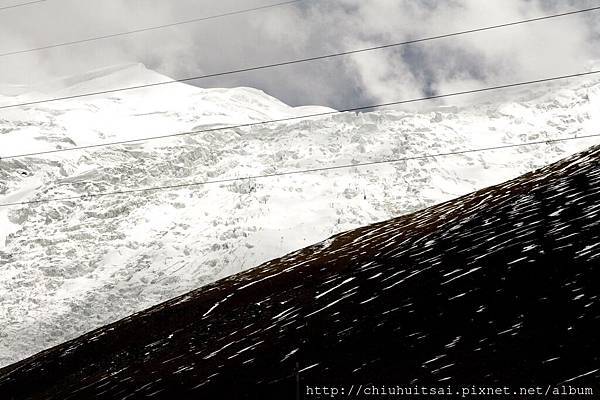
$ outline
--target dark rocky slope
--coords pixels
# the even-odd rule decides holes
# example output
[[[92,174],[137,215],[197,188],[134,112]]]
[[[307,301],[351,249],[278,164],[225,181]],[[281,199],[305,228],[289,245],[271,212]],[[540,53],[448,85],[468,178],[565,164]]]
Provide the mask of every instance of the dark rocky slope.
[[[420,384],[557,385],[563,383],[592,386],[600,380],[600,148],[593,149],[512,181],[416,213],[348,232],[238,275],[220,281],[130,317],[0,370],[0,397],[11,399],[106,399],[295,398],[298,376],[302,392],[306,384],[359,384],[363,383]]]

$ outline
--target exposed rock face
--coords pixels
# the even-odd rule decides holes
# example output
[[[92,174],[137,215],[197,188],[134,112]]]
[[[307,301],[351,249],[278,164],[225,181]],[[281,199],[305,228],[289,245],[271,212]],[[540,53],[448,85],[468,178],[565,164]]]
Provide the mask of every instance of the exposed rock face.
[[[232,276],[83,336],[0,371],[0,393],[9,399],[172,398],[295,398],[297,375],[301,392],[306,385],[366,383],[421,384],[559,385],[564,382],[592,387],[600,379],[600,267],[600,148],[595,148],[519,178],[410,215],[350,231],[238,275]]]

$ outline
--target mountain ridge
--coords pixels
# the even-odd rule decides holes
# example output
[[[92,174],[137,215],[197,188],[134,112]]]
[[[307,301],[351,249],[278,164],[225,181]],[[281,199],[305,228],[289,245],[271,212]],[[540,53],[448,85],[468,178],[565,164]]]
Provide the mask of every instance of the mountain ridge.
[[[299,362],[301,385],[346,385],[354,383],[417,385],[556,385],[569,382],[594,388],[600,375],[599,340],[594,334],[600,326],[600,295],[595,285],[600,273],[595,266],[600,250],[597,245],[600,234],[600,149],[599,145],[582,153],[504,183],[417,212],[343,233],[245,272],[224,279],[124,319],[8,367],[0,369],[0,390],[18,398],[85,398],[101,395],[105,398],[156,396],[160,398],[194,398],[200,394],[254,398],[258,396],[290,397],[295,393]]]
[[[593,138],[442,157],[431,157],[377,166],[259,179],[243,179],[249,176],[425,155],[594,134],[599,124],[598,80],[590,79],[520,90],[513,100],[473,106],[451,106],[424,111],[399,110],[353,113],[205,133],[139,143],[0,161],[0,203],[40,200],[148,187],[242,178],[227,184],[188,187],[177,190],[101,197],[79,201],[41,203],[27,206],[0,207],[0,354],[0,365],[5,365],[167,299],[316,242],[343,231],[421,209],[523,174],[599,142]],[[178,83],[142,93],[124,93],[3,110],[0,122],[0,156],[154,136],[297,115],[297,110],[252,89],[202,89]]]

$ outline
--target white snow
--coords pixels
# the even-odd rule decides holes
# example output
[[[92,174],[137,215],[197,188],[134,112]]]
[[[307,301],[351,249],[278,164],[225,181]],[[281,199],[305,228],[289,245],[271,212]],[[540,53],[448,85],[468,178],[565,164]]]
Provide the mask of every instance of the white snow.
[[[0,197],[0,203],[16,203],[28,201],[31,194],[41,185],[41,181],[34,177],[22,181],[20,187],[6,195]],[[9,208],[5,207],[6,208],[0,208],[0,251],[6,247],[6,242],[9,235],[19,231],[21,225],[12,222],[9,218]]]
[[[509,179],[583,149],[599,140],[583,140],[400,162],[392,164],[190,187],[170,190],[0,208],[0,367],[187,291],[325,239],[336,233],[414,211]],[[433,106],[426,111],[382,111],[360,114],[351,113],[244,128],[230,129],[132,144],[0,161],[0,203],[35,200],[144,187],[179,184],[436,153],[597,133],[600,120],[600,80],[587,78],[515,91],[513,98],[476,106]],[[0,156],[140,138],[331,111],[323,107],[290,107],[256,88],[204,89],[176,83],[151,88],[0,110]],[[104,69],[28,88],[0,85],[0,105],[170,80],[137,64]]]

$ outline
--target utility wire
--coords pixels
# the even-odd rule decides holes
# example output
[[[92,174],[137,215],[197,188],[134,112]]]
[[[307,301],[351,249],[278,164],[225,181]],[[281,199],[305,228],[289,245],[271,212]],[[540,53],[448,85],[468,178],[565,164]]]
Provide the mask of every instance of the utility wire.
[[[358,49],[312,57],[279,62],[277,63],[267,64],[208,74],[178,79],[113,89],[52,98],[8,105],[0,106],[0,110],[9,108],[26,106],[58,101],[74,99],[92,96],[160,86],[197,80],[255,71],[270,68],[292,65],[354,54],[402,46],[467,34],[522,24],[554,18],[600,10],[600,7],[595,7],[535,18],[479,28],[457,32],[435,36],[377,46]]]
[[[26,6],[39,3],[45,2],[48,0],[35,0],[37,1],[32,1],[24,3],[14,4],[16,5],[4,6],[0,7],[0,11],[10,9]]]
[[[21,50],[12,51],[4,53],[0,53],[0,57],[8,56],[45,50],[61,47],[90,42],[123,36],[139,33],[162,29],[187,24],[196,23],[209,20],[242,14],[277,7],[293,4],[305,0],[294,0],[272,4],[251,8],[203,17],[185,20],[172,23],[149,27],[100,36],[65,42]],[[47,0],[32,1],[32,3],[42,2]]]
[[[397,101],[393,102],[375,104],[344,109],[284,118],[213,128],[189,131],[144,138],[126,140],[74,147],[4,156],[0,156],[0,160],[5,160],[73,151],[144,142],[154,140],[200,134],[240,128],[246,128],[310,118],[334,115],[349,112],[378,109],[393,106],[431,100],[490,91],[523,86],[572,78],[586,76],[600,73],[600,70],[586,72],[514,83],[456,92]]]
[[[134,189],[130,189],[108,192],[86,194],[86,195],[51,198],[46,199],[9,203],[0,203],[0,207],[19,206],[62,201],[85,200],[95,198],[125,194],[142,193],[177,189],[189,187],[228,183],[236,181],[242,181],[286,176],[330,171],[361,167],[375,166],[400,162],[457,155],[528,146],[543,144],[547,144],[600,137],[600,134],[586,135],[512,144],[500,145],[488,147],[432,154],[426,154],[414,156],[359,163],[351,164],[347,164],[292,171],[279,172],[268,174],[197,182]]]

